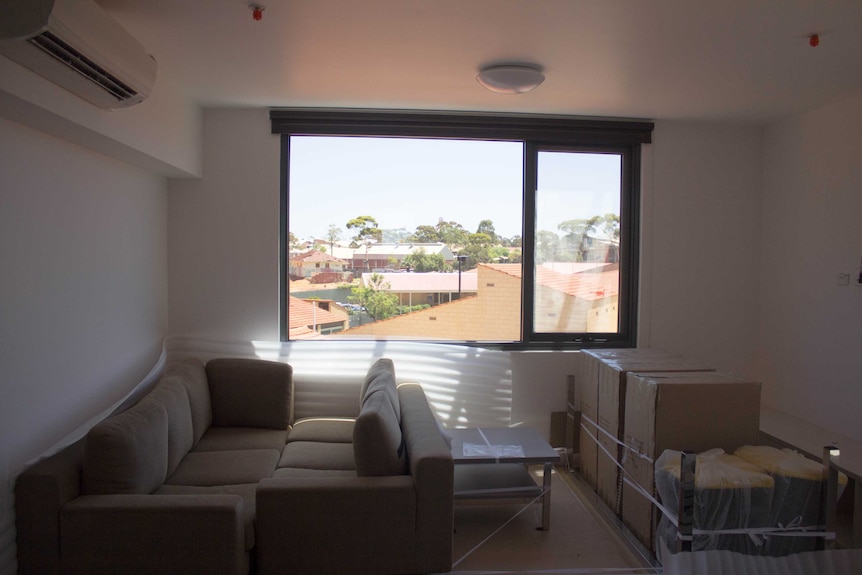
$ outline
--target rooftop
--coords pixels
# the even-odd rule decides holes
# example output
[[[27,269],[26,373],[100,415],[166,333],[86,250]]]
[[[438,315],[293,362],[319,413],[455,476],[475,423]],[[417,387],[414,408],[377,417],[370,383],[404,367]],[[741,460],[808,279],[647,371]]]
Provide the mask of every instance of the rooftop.
[[[433,293],[458,292],[459,286],[459,274],[455,272],[431,272],[423,273],[402,272],[398,273],[379,273],[390,286],[389,291],[403,293]],[[476,270],[461,272],[461,292],[476,292],[478,283]],[[369,285],[371,273],[362,273],[362,284]]]
[[[584,270],[578,273],[564,273],[542,266],[536,268],[536,282],[540,285],[581,299],[594,300],[619,294],[619,264],[584,264]],[[522,277],[522,266],[518,264],[480,264],[509,275],[520,278]]]

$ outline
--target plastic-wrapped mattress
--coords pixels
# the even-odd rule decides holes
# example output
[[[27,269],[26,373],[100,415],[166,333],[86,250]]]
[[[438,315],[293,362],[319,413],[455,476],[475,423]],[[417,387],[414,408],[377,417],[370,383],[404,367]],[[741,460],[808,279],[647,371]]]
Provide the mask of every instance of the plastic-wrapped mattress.
[[[736,456],[765,470],[774,479],[774,492],[769,519],[769,526],[779,528],[810,528],[814,531],[822,531],[821,503],[827,480],[821,463],[810,459],[795,451],[767,446],[744,446],[735,451]],[[761,553],[772,556],[781,556],[796,552],[816,550],[822,541],[816,537],[768,535]],[[846,476],[839,475],[839,491],[846,482]]]
[[[695,534],[692,541],[692,551],[715,550],[728,550],[746,553],[760,553],[754,548],[758,545],[747,533],[708,533],[723,530],[739,530],[768,527],[770,518],[770,505],[773,498],[774,480],[760,468],[740,458],[716,448],[696,455],[694,515],[693,529],[707,533]],[[681,452],[666,449],[656,462],[655,467],[656,488],[666,509],[676,512],[679,506]],[[661,546],[659,542],[663,541],[666,549],[673,551],[677,545],[677,528],[668,516],[662,516],[657,531],[657,554]]]

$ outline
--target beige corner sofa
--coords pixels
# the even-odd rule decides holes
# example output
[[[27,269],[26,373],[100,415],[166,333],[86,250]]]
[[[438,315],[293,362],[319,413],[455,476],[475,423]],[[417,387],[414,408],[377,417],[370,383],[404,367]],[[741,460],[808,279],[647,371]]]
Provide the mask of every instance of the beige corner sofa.
[[[253,359],[219,358],[204,364],[194,359],[172,362],[152,390],[128,409],[99,423],[79,442],[23,471],[16,483],[16,515],[19,573],[122,573],[242,574],[307,573],[424,573],[449,571],[452,553],[452,459],[423,391],[417,383],[395,387],[394,365],[386,359],[376,361],[357,390],[360,414],[354,418],[306,419],[293,425],[294,391],[290,365]]]

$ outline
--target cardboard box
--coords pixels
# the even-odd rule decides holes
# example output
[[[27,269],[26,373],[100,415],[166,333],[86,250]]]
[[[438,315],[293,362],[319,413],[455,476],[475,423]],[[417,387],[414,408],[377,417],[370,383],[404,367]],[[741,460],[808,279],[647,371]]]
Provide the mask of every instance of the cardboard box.
[[[598,447],[601,434],[598,429],[599,405],[599,367],[601,363],[615,359],[636,358],[682,358],[664,351],[648,348],[622,348],[610,349],[585,350],[578,354],[580,360],[577,366],[575,386],[576,403],[581,414],[579,441],[579,472],[583,480],[593,489],[597,488]]]
[[[598,432],[596,427],[598,416],[598,361],[596,357],[582,351],[579,371],[576,375],[576,394],[578,410],[581,414],[579,438],[579,473],[583,480],[592,488],[596,489],[597,443]]]
[[[623,486],[622,520],[631,532],[649,549],[655,549],[655,529],[658,519],[658,512],[651,501],[638,492],[629,482],[633,482],[655,497],[654,462],[665,449],[700,452],[719,447],[730,454],[742,445],[757,443],[759,427],[761,384],[733,374],[718,372],[680,373],[631,373],[627,375],[624,467],[626,480]]]
[[[599,442],[597,454],[596,490],[600,497],[617,516],[621,516],[622,496],[622,458],[624,451],[620,443],[624,442],[624,420],[627,374],[631,372],[682,372],[715,371],[714,368],[669,355],[666,357],[656,354],[651,357],[630,356],[625,358],[604,359],[599,363],[598,384],[598,410]]]

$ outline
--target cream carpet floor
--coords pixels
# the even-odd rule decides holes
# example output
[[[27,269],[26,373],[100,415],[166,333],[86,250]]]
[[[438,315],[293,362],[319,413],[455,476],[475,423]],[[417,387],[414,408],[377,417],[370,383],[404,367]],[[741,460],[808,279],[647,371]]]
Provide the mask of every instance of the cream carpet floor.
[[[564,469],[555,469],[552,479],[551,528],[547,531],[537,530],[542,521],[540,503],[469,504],[457,505],[455,511],[454,557],[452,575],[530,574],[587,575],[645,575],[659,573],[642,554],[642,550],[633,549],[619,530],[593,506],[586,490],[579,488],[579,479]],[[541,469],[537,468],[534,472],[540,478]]]

